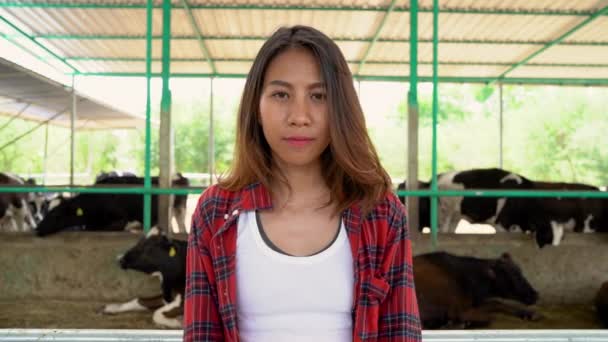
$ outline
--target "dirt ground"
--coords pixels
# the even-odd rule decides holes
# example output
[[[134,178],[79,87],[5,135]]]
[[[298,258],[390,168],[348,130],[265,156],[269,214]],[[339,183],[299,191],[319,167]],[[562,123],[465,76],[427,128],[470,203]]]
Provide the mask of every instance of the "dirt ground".
[[[159,329],[152,321],[152,314],[148,312],[140,312],[117,315],[103,315],[97,312],[106,303],[100,302],[66,301],[55,300],[39,301],[0,301],[0,328],[36,328],[71,329]],[[590,306],[576,305],[567,306],[544,306],[539,308],[540,312],[546,317],[542,320],[537,322],[523,321],[516,318],[498,314],[496,321],[487,329],[595,329],[600,327]]]

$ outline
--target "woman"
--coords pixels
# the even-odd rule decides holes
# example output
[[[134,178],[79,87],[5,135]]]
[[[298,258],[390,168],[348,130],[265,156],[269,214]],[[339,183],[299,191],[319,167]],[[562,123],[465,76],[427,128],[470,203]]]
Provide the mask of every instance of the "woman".
[[[321,32],[309,27],[297,26],[277,30],[262,47],[249,73],[239,109],[235,158],[230,173],[217,184],[206,190],[201,197],[194,215],[188,250],[186,297],[184,315],[184,341],[420,341],[420,325],[413,281],[411,246],[406,226],[404,208],[391,190],[391,180],[383,168],[367,133],[363,114],[355,92],[348,66],[337,45]]]

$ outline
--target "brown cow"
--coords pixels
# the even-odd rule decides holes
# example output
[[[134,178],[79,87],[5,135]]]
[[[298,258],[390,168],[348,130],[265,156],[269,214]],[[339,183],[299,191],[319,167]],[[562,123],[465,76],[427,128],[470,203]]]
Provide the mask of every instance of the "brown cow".
[[[514,315],[523,319],[535,320],[540,318],[539,314],[525,306],[518,303],[502,301],[501,299],[513,300],[528,305],[536,303],[539,295],[524,277],[520,269],[506,253],[496,259],[483,259],[453,255],[445,252],[435,252],[414,257],[414,276],[419,307],[423,328],[428,329],[435,329],[452,326],[457,326],[465,328],[480,327],[489,325],[493,318],[491,314],[495,312],[502,312]]]

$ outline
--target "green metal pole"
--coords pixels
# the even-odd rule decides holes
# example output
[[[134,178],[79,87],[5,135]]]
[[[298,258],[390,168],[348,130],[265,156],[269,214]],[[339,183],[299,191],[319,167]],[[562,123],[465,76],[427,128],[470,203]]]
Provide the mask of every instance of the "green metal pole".
[[[418,181],[418,120],[419,116],[418,97],[417,87],[418,83],[418,0],[410,0],[410,67],[408,101],[407,156],[407,190],[417,190]],[[416,237],[419,233],[419,198],[414,196],[408,196],[406,200],[407,206],[408,221],[411,235]]]
[[[385,26],[387,20],[391,12],[393,11],[396,4],[397,0],[392,0],[375,32],[375,33],[371,41],[368,45],[368,47],[364,54],[363,58],[360,61],[357,70],[357,74],[361,74],[361,72],[371,51],[376,43],[384,26]]]
[[[0,14],[0,21],[4,22],[14,30],[31,42],[36,45],[42,49],[47,53],[71,69],[73,72],[78,73],[78,69],[73,66],[62,57],[58,55],[45,46],[22,30],[11,22],[5,18]]]
[[[437,176],[437,129],[438,107],[438,25],[439,5],[438,0],[433,0],[433,76],[433,88],[432,111],[432,181],[431,190],[434,192],[438,191]],[[437,244],[437,228],[438,222],[437,218],[438,210],[438,198],[436,192],[431,198],[431,227],[433,248],[436,248]]]
[[[152,188],[150,171],[151,167],[151,83],[152,46],[152,29],[153,0],[147,0],[146,15],[146,113],[145,136],[145,152],[144,187],[147,191]],[[151,193],[144,193],[144,211],[143,216],[144,220],[143,224],[144,232],[147,234],[151,227]]]
[[[13,116],[5,123],[0,127],[0,131],[1,131],[7,127],[15,120],[19,118],[31,105],[32,104],[27,103],[17,114]]]
[[[209,51],[204,40],[202,33],[198,25],[190,7],[187,0],[182,0],[183,5],[187,15],[191,23],[191,25],[196,35],[196,38],[198,41],[201,52],[210,66],[213,73],[217,73],[217,69]]]

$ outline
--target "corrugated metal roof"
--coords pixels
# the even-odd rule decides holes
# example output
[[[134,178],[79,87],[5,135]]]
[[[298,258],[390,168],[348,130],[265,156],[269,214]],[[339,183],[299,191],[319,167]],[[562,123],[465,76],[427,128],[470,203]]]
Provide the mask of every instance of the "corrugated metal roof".
[[[50,119],[49,123],[68,127],[70,123],[70,116],[73,97],[70,90],[58,83],[22,68],[6,60],[0,58],[0,95],[3,99],[0,103],[0,114],[13,115],[19,113],[22,118],[43,122]],[[76,127],[83,129],[131,128],[143,125],[144,118],[114,108],[77,93],[77,116]]]
[[[353,74],[376,76],[407,76],[409,72],[409,0],[397,0],[394,12],[389,13],[384,26],[378,30],[391,0],[313,0],[187,0],[218,73],[246,74],[264,39],[280,26],[302,24],[314,26],[334,38],[353,67]],[[608,3],[596,0],[510,0],[440,0],[439,49],[440,77],[496,77],[576,26]],[[51,3],[53,7],[29,6],[0,7],[0,14],[61,56],[83,73],[144,72],[146,0],[27,0],[28,3]],[[608,15],[604,15],[529,61],[532,65],[525,69],[517,68],[506,77],[580,78],[603,79],[607,69],[604,64],[608,58]],[[213,72],[202,51],[182,0],[173,0],[171,66],[173,73],[206,74]],[[432,0],[419,0],[419,58],[421,75],[430,75],[425,64],[432,61]],[[154,21],[153,72],[160,71],[162,19],[161,0],[155,0]],[[359,71],[358,64],[366,55],[365,66]],[[0,32],[9,33],[0,22]],[[369,49],[377,32],[378,41]],[[90,4],[83,8],[72,4]],[[104,8],[90,8],[101,4]]]

